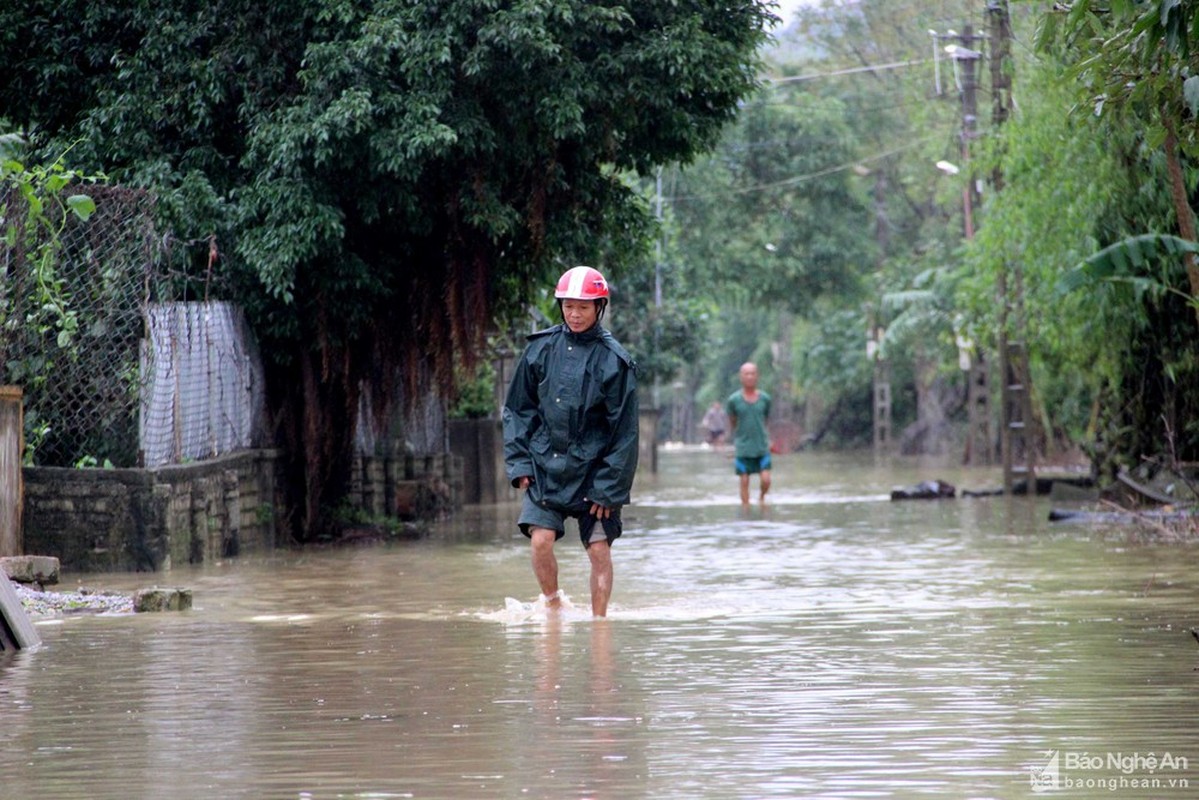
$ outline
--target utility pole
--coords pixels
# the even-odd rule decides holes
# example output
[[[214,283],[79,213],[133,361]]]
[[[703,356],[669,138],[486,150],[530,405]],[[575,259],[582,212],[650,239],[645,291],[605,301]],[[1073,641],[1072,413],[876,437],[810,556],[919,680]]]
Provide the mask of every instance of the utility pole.
[[[950,34],[957,41],[946,47],[953,60],[960,91],[962,107],[962,125],[960,140],[961,169],[965,172],[966,180],[963,186],[963,225],[965,239],[972,239],[975,232],[975,211],[979,205],[978,181],[971,166],[971,144],[977,136],[977,66],[982,54],[977,44],[985,37],[974,34],[972,25],[966,24],[960,35]],[[968,415],[965,464],[990,464],[992,459],[990,409],[989,366],[982,350],[977,348],[964,337],[959,337],[963,358],[962,368],[966,374]]]
[[[874,321],[873,312],[868,319],[867,343],[866,347],[867,355],[873,365],[873,449],[876,458],[890,454],[892,449],[892,435],[891,431],[892,415],[891,384],[890,366],[881,351],[881,344],[886,330]]]
[[[972,25],[966,24],[959,38],[960,45],[954,46],[950,53],[961,70],[962,126],[960,148],[962,163],[967,179],[963,188],[964,228],[965,238],[972,239],[974,234],[974,212],[978,204],[977,182],[970,167],[972,141],[977,135],[977,80],[976,67],[982,53],[975,48],[975,43],[984,37],[974,35]]]
[[[988,22],[988,35],[991,45],[990,69],[992,98],[992,121],[995,126],[1002,126],[1007,120],[1010,114],[1011,98],[1011,76],[1009,72],[1009,65],[1012,35],[1007,0],[988,0],[987,8]],[[1002,188],[1002,175],[997,168],[993,176],[993,183],[997,189]]]
[[[870,311],[867,321],[867,354],[873,365],[873,450],[876,458],[889,455],[892,450],[892,432],[891,367],[881,347],[885,332],[881,319],[877,318],[875,309]],[[890,226],[886,216],[886,204],[887,188],[885,171],[879,170],[875,174],[874,197],[875,230],[878,258],[876,269],[881,270],[883,261],[888,250]]]
[[[1028,356],[1026,322],[1024,316],[1022,263],[1015,263],[1001,265],[997,281],[1000,308],[999,341],[1001,387],[1001,446],[1005,493],[1011,494],[1018,478],[1025,478],[1029,497],[1035,495],[1036,479],[1035,468],[1036,452],[1031,403],[1031,378]],[[1012,34],[1007,0],[987,0],[987,14],[991,53],[992,118],[997,128],[1009,117],[1011,100],[1010,51]],[[997,190],[1003,186],[1003,175],[998,169],[990,176]]]
[[[655,245],[654,284],[654,305],[656,313],[660,312],[662,304],[662,233],[660,229]],[[655,218],[660,228],[663,219],[662,169],[660,165],[656,171],[655,196]],[[654,409],[660,409],[660,383],[656,371],[652,387],[652,405]],[[653,337],[653,347],[655,358],[658,354],[659,344],[657,330],[655,326]]]
[[[651,408],[648,415],[642,410],[643,420],[648,417],[648,421],[643,423],[649,428],[650,437],[648,459],[642,458],[642,462],[653,473],[658,473],[658,450],[657,441],[659,422],[661,413],[660,396],[660,380],[655,369],[651,398]],[[654,299],[655,317],[660,315],[662,304],[662,270],[663,238],[664,234],[660,229],[655,246],[654,285]],[[663,217],[662,166],[656,169],[655,194],[655,217],[661,229]],[[652,339],[653,354],[656,358],[659,354],[660,345],[656,322]],[[646,430],[642,429],[642,438],[645,438]],[[646,445],[642,443],[642,452],[646,451]]]

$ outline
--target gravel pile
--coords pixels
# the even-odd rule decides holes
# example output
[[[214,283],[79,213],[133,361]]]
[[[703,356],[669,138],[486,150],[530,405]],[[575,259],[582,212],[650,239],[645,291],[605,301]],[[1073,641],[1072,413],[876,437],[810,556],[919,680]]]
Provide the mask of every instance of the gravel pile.
[[[130,595],[105,594],[82,588],[76,591],[39,591],[16,583],[14,587],[25,611],[31,618],[42,618],[81,613],[134,613],[133,599]]]

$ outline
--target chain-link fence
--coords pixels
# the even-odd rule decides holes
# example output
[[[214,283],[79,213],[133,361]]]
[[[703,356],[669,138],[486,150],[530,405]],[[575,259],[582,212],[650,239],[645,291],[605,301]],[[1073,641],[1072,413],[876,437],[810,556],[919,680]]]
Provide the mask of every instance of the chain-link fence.
[[[91,195],[97,209],[86,222],[68,214],[63,218],[57,251],[44,250],[45,234],[22,230],[7,242],[0,241],[0,262],[4,270],[0,288],[0,341],[5,382],[23,387],[28,451],[36,464],[54,466],[93,465],[136,466],[138,459],[139,346],[144,328],[142,309],[158,254],[152,215],[153,201],[148,193],[116,187],[72,187],[72,193]],[[14,191],[3,199],[8,224],[24,225],[27,201]]]

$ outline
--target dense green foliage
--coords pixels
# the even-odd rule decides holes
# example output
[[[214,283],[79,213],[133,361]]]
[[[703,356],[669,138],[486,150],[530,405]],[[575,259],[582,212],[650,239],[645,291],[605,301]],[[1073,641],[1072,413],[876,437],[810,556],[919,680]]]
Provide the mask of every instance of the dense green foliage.
[[[680,373],[697,407],[734,386],[736,364],[748,356],[762,361],[764,381],[808,409],[809,436],[834,431],[839,442],[868,442],[870,366],[862,345],[867,327],[883,330],[880,352],[890,369],[897,426],[918,429],[924,416],[965,424],[965,380],[957,365],[962,342],[994,364],[1001,333],[1028,343],[1034,406],[1043,457],[1082,446],[1103,473],[1156,458],[1197,459],[1199,359],[1183,321],[1196,306],[1191,189],[1195,186],[1195,117],[1199,110],[1199,17],[1190,4],[1165,1],[1012,4],[1010,60],[1002,63],[991,25],[1006,5],[903,0],[829,3],[802,12],[800,25],[786,34],[798,59],[775,67],[771,91],[748,105],[713,157],[688,168],[671,190],[667,296],[713,311],[697,319],[705,359]],[[978,88],[968,152],[963,149],[966,63],[945,54],[948,44],[973,46],[982,56],[970,65]],[[825,272],[811,256],[822,239],[843,257]],[[977,180],[981,189],[972,206],[972,240],[963,219],[965,189]],[[1015,104],[1003,106],[1008,90],[991,85],[999,74],[1012,81]],[[780,258],[781,233],[791,236],[790,258]],[[956,176],[936,170],[935,161],[956,164]],[[912,448],[941,449],[935,441],[911,441]],[[798,125],[809,139],[790,150]],[[997,292],[1007,285],[1007,315]]]
[[[80,317],[79,310],[70,304],[59,267],[63,229],[71,217],[86,221],[96,210],[94,199],[80,191],[81,186],[103,180],[103,175],[88,175],[67,166],[63,154],[48,164],[28,163],[26,142],[17,134],[0,134],[0,249],[5,271],[0,286],[0,382],[21,386],[27,398],[48,390],[48,380],[59,368],[78,358],[80,328],[94,322]],[[41,408],[25,408],[25,463],[32,463],[33,455],[50,431]]]
[[[861,199],[852,189],[842,173],[823,174],[829,168],[853,160],[846,108],[834,98],[798,97],[795,106],[785,105],[768,95],[747,106],[719,149],[704,161],[686,170],[678,181],[672,203],[676,215],[678,255],[685,265],[678,280],[715,289],[725,306],[781,305],[796,313],[809,312],[821,295],[853,296],[865,266],[874,260],[870,241],[860,235],[870,219]]]
[[[753,58],[770,11],[764,2],[596,3],[589,0],[463,0],[417,3],[400,0],[293,0],[283,3],[184,2],[163,4],[35,0],[0,9],[0,114],[27,128],[44,147],[78,139],[80,163],[158,192],[176,241],[216,238],[233,298],[245,304],[272,362],[267,380],[281,443],[292,458],[289,484],[297,489],[292,528],[302,537],[316,534],[344,486],[362,391],[381,415],[398,395],[412,396],[430,383],[452,392],[455,362],[471,362],[496,318],[520,306],[531,288],[568,264],[628,256],[644,244],[651,218],[623,173],[648,173],[661,163],[685,163],[713,143],[758,79]],[[197,291],[199,255],[182,246],[175,251],[197,280],[179,290]]]
[[[879,261],[877,314],[886,327],[884,351],[893,363],[919,363],[931,354],[941,365],[942,380],[954,380],[952,341],[958,334],[993,355],[1005,320],[996,287],[1008,286],[1007,336],[1028,342],[1036,420],[1040,423],[1042,452],[1051,456],[1059,444],[1083,446],[1104,474],[1151,459],[1194,460],[1198,438],[1196,354],[1184,322],[1195,293],[1191,189],[1195,185],[1193,128],[1196,98],[1192,42],[1199,39],[1190,5],[1170,2],[1022,4],[1013,9],[1014,55],[1004,68],[1020,101],[1002,121],[980,109],[972,169],[951,182],[986,176],[981,205],[975,205],[976,234],[973,241],[953,243],[952,219],[922,203],[910,204],[926,222],[896,230]],[[935,3],[862,4],[852,19],[830,27],[827,15],[815,15],[810,34],[832,40],[826,51],[865,51],[867,44],[854,37],[855,25],[871,30],[874,44],[884,40],[886,14],[936,9]],[[924,108],[898,111],[889,121],[913,133],[940,125]],[[918,147],[901,170],[933,160],[934,154]],[[946,193],[935,198],[941,210],[960,205],[960,198]],[[988,21],[963,13],[955,29],[972,22],[977,33]],[[903,193],[918,185],[909,170],[898,185]],[[986,87],[995,76],[979,72],[980,83]],[[942,78],[948,83],[948,63],[941,62]],[[930,21],[929,30],[950,27]],[[897,183],[885,188],[894,197]]]
[[[1195,256],[1196,231],[1193,201],[1199,143],[1193,120],[1199,111],[1199,14],[1192,3],[1164,0],[1102,3],[1082,0],[1045,15],[1041,22],[1041,49],[1067,66],[1065,74],[1078,103],[1070,120],[1093,118],[1105,154],[1096,163],[1112,163],[1122,178],[1109,187],[1107,211],[1092,226],[1096,253],[1057,282],[1080,304],[1101,347],[1110,351],[1096,358],[1109,368],[1091,375],[1097,399],[1092,445],[1098,469],[1106,475],[1150,461],[1171,466],[1199,459],[1199,354],[1193,328],[1199,317],[1199,268]],[[1121,334],[1122,347],[1111,348],[1113,331]]]
[[[799,46],[775,52],[805,54],[806,61],[775,65],[767,88],[745,104],[737,122],[710,156],[680,170],[666,172],[665,302],[704,311],[691,316],[701,358],[676,373],[684,397],[667,399],[700,406],[735,389],[737,366],[746,359],[758,361],[764,385],[776,394],[780,428],[793,427],[802,416],[822,441],[858,445],[869,441],[871,367],[864,348],[867,324],[897,321],[886,344],[900,382],[912,376],[904,360],[915,353],[956,358],[952,331],[916,323],[920,309],[899,299],[935,287],[939,293],[937,320],[949,319],[954,282],[946,275],[962,225],[950,198],[961,189],[931,166],[936,160],[954,156],[957,98],[935,98],[930,73],[916,69],[863,69],[864,64],[914,63],[927,54],[928,28],[957,26],[970,3],[913,3],[865,2],[846,8],[834,5],[805,12],[806,23],[785,35]],[[916,409],[903,383],[896,392],[898,412],[909,422]]]
[[[296,531],[312,535],[341,489],[362,393],[378,413],[432,385],[449,394],[495,332],[524,328],[528,305],[557,321],[545,290],[565,267],[592,262],[613,281],[612,326],[642,365],[644,383],[677,409],[701,407],[734,389],[738,364],[755,359],[780,413],[843,445],[869,442],[871,363],[864,348],[866,330],[880,329],[899,429],[935,419],[964,422],[960,343],[993,360],[1001,332],[1027,338],[1043,448],[1082,443],[1109,469],[1164,454],[1199,461],[1199,373],[1193,207],[1199,104],[1199,14],[1176,0],[1012,4],[1013,48],[1000,73],[988,72],[1000,54],[981,35],[1006,4],[951,0],[866,0],[807,7],[782,50],[761,52],[768,2],[595,3],[582,0],[460,0],[449,2],[302,0],[251,8],[225,3],[35,2],[0,9],[0,114],[19,124],[46,154],[74,142],[76,165],[156,190],[169,229],[180,297],[206,291],[207,241],[216,236],[222,290],[246,305],[271,359],[271,399],[281,443],[295,456]],[[963,62],[944,54],[972,25],[978,100],[967,134]],[[1004,316],[996,287],[1018,281],[1023,304]],[[1009,77],[1019,102],[999,113],[1006,90],[989,91],[997,75]],[[486,413],[490,399],[483,390],[458,405],[463,413]],[[759,73],[755,53],[798,54]],[[944,449],[954,432],[944,429],[912,448]]]
[[[6,380],[18,383],[45,379],[46,364],[12,363],[7,346],[10,334],[20,331],[39,336],[49,336],[60,350],[69,347],[79,328],[78,314],[63,299],[56,268],[61,234],[70,215],[85,220],[96,210],[91,196],[71,190],[82,183],[91,183],[103,177],[85,175],[64,165],[61,156],[48,165],[26,164],[22,157],[25,143],[15,134],[0,135],[0,223],[5,256],[16,261],[12,266],[12,279],[4,282],[0,316],[0,363],[5,364]]]
[[[680,173],[671,202],[675,224],[674,254],[680,262],[673,291],[702,289],[720,311],[721,324],[707,327],[705,339],[723,346],[703,348],[704,359],[691,367],[704,372],[690,379],[703,396],[721,397],[734,389],[739,364],[747,360],[758,362],[764,384],[777,394],[776,419],[788,421],[791,407],[803,396],[795,387],[798,367],[789,322],[794,316],[819,315],[826,297],[853,303],[875,258],[874,242],[861,232],[871,226],[867,205],[845,165],[854,160],[849,111],[838,98],[807,95],[772,86],[748,105],[713,155]],[[806,372],[806,384],[823,382],[823,373]],[[772,323],[762,328],[755,314]]]
[[[1109,344],[1126,336],[1127,316],[1097,313],[1082,295],[1064,295],[1057,290],[1060,275],[1095,250],[1102,238],[1120,234],[1124,228],[1116,213],[1118,198],[1127,192],[1127,178],[1121,171],[1102,126],[1086,117],[1073,119],[1062,110],[1072,107],[1072,91],[1061,67],[1049,62],[1022,65],[1017,90],[1023,88],[1021,110],[989,140],[988,156],[1003,167],[1004,185],[986,204],[978,236],[967,253],[961,298],[973,338],[994,353],[1001,319],[996,297],[997,274],[1019,267],[1023,275],[1024,324],[1032,361],[1034,396],[1042,428],[1071,441],[1082,441],[1091,425],[1098,378],[1106,371],[1109,375],[1120,353]]]

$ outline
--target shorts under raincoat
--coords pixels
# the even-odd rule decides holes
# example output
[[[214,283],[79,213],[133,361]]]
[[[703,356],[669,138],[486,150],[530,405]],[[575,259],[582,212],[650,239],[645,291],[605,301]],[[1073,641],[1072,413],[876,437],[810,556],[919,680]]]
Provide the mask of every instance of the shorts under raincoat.
[[[532,477],[527,496],[540,506],[569,511],[589,502],[616,509],[628,502],[638,458],[638,409],[634,361],[610,333],[598,324],[576,335],[564,323],[528,336],[528,346],[515,367],[502,414],[506,475],[515,487],[522,476]]]

